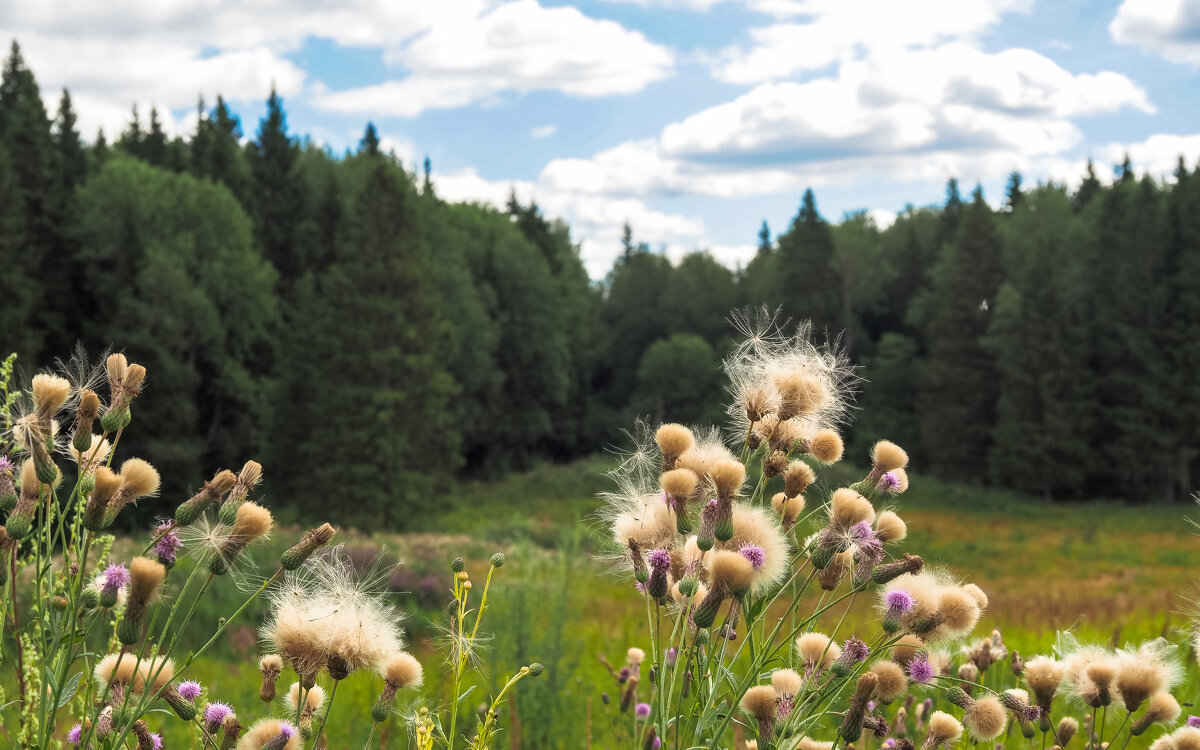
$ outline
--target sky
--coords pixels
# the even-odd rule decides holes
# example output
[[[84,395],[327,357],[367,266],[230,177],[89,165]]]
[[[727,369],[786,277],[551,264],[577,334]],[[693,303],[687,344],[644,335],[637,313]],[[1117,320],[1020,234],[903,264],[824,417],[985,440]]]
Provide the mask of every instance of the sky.
[[[126,127],[134,104],[144,115],[155,106],[170,133],[193,132],[198,98],[224,95],[252,137],[273,85],[284,98],[291,130],[339,153],[356,145],[368,120],[376,125],[384,146],[411,168],[430,158],[436,191],[446,199],[503,203],[510,190],[570,224],[589,274],[601,279],[619,250],[622,225],[628,221],[636,239],[674,258],[700,248],[733,268],[751,257],[762,220],[776,233],[786,230],[807,187],[814,189],[821,213],[835,223],[850,211],[866,210],[884,227],[907,205],[941,203],[950,176],[999,205],[1009,172],[1020,171],[1026,182],[1078,183],[1091,157],[1104,180],[1128,152],[1136,170],[1167,178],[1181,153],[1193,165],[1200,156],[1200,0],[510,0],[0,0],[0,36],[17,39],[53,113],[62,86],[70,89],[87,140],[101,128],[111,137]]]

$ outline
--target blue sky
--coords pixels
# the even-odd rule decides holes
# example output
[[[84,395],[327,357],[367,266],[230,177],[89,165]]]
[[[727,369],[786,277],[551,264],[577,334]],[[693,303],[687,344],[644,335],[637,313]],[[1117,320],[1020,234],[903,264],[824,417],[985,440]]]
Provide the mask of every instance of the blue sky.
[[[1019,169],[1028,181],[1077,182],[1090,156],[1103,174],[1128,151],[1137,169],[1166,177],[1181,152],[1193,164],[1200,155],[1196,78],[1200,59],[1200,0],[905,0],[322,0],[288,1],[138,0],[47,0],[37,3],[0,0],[0,33],[18,39],[52,106],[60,86],[72,89],[85,133],[120,131],[135,103],[144,111],[156,105],[175,133],[194,129],[196,96],[224,94],[253,133],[272,83],[284,96],[292,129],[338,151],[354,145],[369,119],[406,165],[431,157],[438,193],[453,200],[501,201],[510,189],[570,223],[590,273],[600,278],[616,253],[622,223],[630,221],[638,238],[674,256],[699,247],[733,267],[750,255],[761,220],[785,230],[806,187],[815,188],[821,212],[836,222],[846,211],[866,209],[883,225],[906,205],[938,202],[951,175],[998,203],[1007,173]]]

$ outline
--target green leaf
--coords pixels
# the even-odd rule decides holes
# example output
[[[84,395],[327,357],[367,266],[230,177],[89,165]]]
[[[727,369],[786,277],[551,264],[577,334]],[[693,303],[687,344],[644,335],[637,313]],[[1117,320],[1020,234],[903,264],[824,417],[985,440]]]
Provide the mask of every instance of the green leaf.
[[[458,695],[457,701],[460,702],[464,700],[476,687],[474,684],[465,690],[459,697]]]
[[[61,708],[71,701],[74,697],[78,689],[82,676],[82,672],[77,672],[69,678],[58,701],[57,708]]]

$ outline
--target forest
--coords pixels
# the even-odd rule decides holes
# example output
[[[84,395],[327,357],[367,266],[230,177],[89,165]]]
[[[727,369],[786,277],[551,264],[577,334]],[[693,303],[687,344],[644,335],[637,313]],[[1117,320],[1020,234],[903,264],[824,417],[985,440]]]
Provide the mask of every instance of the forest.
[[[1137,502],[1185,499],[1200,468],[1200,294],[1200,172],[1182,161],[1167,182],[1140,175],[1128,159],[1103,182],[1093,168],[1074,191],[1057,184],[1027,185],[1014,173],[999,209],[950,178],[942,206],[908,207],[884,230],[862,211],[831,221],[806,191],[789,226],[775,232],[763,222],[756,256],[742,269],[725,268],[700,248],[674,264],[626,228],[623,251],[602,281],[588,279],[568,225],[513,197],[504,208],[450,203],[437,196],[428,159],[417,174],[386,152],[369,123],[356,150],[339,154],[289,130],[283,101],[273,93],[256,125],[240,119],[222,99],[198,102],[199,125],[187,138],[167,137],[156,112],[133,113],[123,133],[80,134],[68,90],[51,109],[14,41],[0,85],[0,343],[27,373],[78,347],[90,362],[115,343],[152,372],[123,450],[156,458],[168,497],[183,497],[216,470],[262,456],[268,493],[282,512],[304,520],[336,500],[345,523],[403,529],[456,477],[485,477],[596,453],[617,444],[632,417],[689,423],[719,418],[724,388],[719,365],[734,339],[729,309],[766,306],[838,340],[862,376],[849,443],[851,462],[866,463],[869,441],[885,436],[909,448],[914,468],[940,478],[1058,498],[1101,497]]]

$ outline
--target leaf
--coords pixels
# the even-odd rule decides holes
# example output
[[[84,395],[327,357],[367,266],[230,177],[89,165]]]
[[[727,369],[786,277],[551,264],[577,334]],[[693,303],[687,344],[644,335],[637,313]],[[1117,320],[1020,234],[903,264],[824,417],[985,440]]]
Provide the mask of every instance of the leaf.
[[[68,680],[58,701],[57,708],[61,708],[71,701],[75,695],[82,677],[82,672],[75,672]]]
[[[465,690],[457,699],[458,703],[462,701],[474,690],[476,686],[472,685]]]

